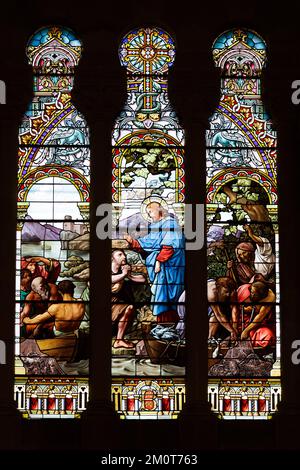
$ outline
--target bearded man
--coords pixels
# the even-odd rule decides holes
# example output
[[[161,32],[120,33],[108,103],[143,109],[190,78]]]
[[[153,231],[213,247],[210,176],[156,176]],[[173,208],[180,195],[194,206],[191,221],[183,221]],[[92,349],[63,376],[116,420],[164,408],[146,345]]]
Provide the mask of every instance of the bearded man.
[[[37,327],[40,332],[44,325],[49,323],[50,320],[52,325],[54,323],[52,330],[54,336],[59,337],[68,336],[78,329],[85,312],[84,303],[75,298],[74,295],[75,286],[70,280],[65,280],[58,283],[57,289],[62,296],[63,302],[61,303],[55,303],[49,306],[48,309],[44,309],[44,312],[32,318],[25,317],[23,321],[25,325],[34,325]],[[35,332],[34,336],[36,336]]]
[[[227,271],[226,276],[232,278],[238,285],[242,285],[250,282],[255,273],[254,261],[255,253],[255,248],[252,243],[248,242],[242,242],[237,245],[235,249],[236,261],[229,260],[227,263]]]
[[[40,276],[33,279],[31,283],[31,292],[26,296],[24,305],[23,309],[21,313],[21,323],[23,323],[24,318],[28,317],[32,318],[45,312],[52,301],[62,300],[62,297],[58,291],[57,286],[54,284],[47,282],[44,278]],[[33,332],[37,325],[26,325],[26,336],[29,336]]]

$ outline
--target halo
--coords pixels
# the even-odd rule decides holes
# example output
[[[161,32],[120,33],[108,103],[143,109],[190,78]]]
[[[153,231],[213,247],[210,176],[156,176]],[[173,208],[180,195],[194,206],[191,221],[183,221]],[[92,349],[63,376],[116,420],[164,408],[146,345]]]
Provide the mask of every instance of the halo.
[[[169,212],[169,209],[168,204],[164,199],[159,196],[151,196],[144,199],[144,200],[141,204],[141,214],[144,219],[148,222],[152,222],[152,220],[148,215],[146,209],[147,206],[151,203],[155,202],[160,204],[165,210]]]

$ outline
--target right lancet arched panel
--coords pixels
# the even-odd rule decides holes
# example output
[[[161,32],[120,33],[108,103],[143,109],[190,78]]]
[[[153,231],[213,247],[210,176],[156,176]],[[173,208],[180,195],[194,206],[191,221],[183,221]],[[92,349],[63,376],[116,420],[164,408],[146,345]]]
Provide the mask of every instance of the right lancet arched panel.
[[[268,419],[276,410],[280,395],[280,350],[278,238],[276,164],[277,150],[276,135],[261,98],[261,75],[266,59],[266,43],[257,33],[244,29],[234,29],[221,34],[213,44],[213,57],[216,65],[221,71],[221,88],[219,104],[210,119],[206,137],[207,200],[206,205],[207,237],[209,324],[208,353],[208,392],[213,411],[224,419]]]
[[[112,295],[111,311],[113,328],[112,349],[112,398],[115,409],[122,419],[176,419],[181,410],[185,399],[185,260],[184,215],[185,188],[184,177],[184,131],[168,98],[168,70],[173,64],[175,56],[175,44],[170,35],[159,28],[139,28],[128,33],[122,40],[119,51],[121,65],[127,68],[127,100],[114,125],[112,138],[113,164],[112,203],[113,211],[112,270]]]

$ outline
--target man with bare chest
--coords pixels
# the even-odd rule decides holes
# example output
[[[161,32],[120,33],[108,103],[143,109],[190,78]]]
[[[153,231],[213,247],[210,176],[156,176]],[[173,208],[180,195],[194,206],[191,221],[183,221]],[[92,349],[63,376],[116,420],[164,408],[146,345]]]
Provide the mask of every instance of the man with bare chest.
[[[53,325],[52,331],[55,337],[63,336],[73,332],[78,329],[85,312],[84,303],[73,297],[75,286],[71,281],[65,280],[58,283],[57,288],[59,293],[62,297],[63,302],[55,303],[48,307],[47,311],[32,318],[25,317],[22,322],[27,325],[35,325],[34,335],[35,337],[39,335],[43,326],[50,321]]]

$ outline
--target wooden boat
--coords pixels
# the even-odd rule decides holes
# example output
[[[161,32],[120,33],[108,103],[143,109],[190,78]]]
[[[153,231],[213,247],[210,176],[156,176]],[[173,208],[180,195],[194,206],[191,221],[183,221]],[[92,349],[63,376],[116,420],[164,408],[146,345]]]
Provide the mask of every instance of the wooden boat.
[[[172,364],[178,366],[186,366],[186,349],[185,345],[178,341],[157,339],[153,337],[150,333],[153,326],[152,322],[142,322],[142,335],[148,355],[152,364]]]
[[[63,337],[58,337],[46,339],[37,339],[36,342],[38,346],[42,353],[46,354],[50,357],[54,358],[58,361],[76,362],[85,359],[89,359],[89,335],[85,333],[80,330],[78,330],[77,334],[71,334],[67,336]]]
[[[42,353],[46,354],[50,357],[52,357],[59,361],[64,361],[71,362],[74,357],[76,352],[77,338],[75,334],[62,338],[38,339],[36,341],[38,346]]]

